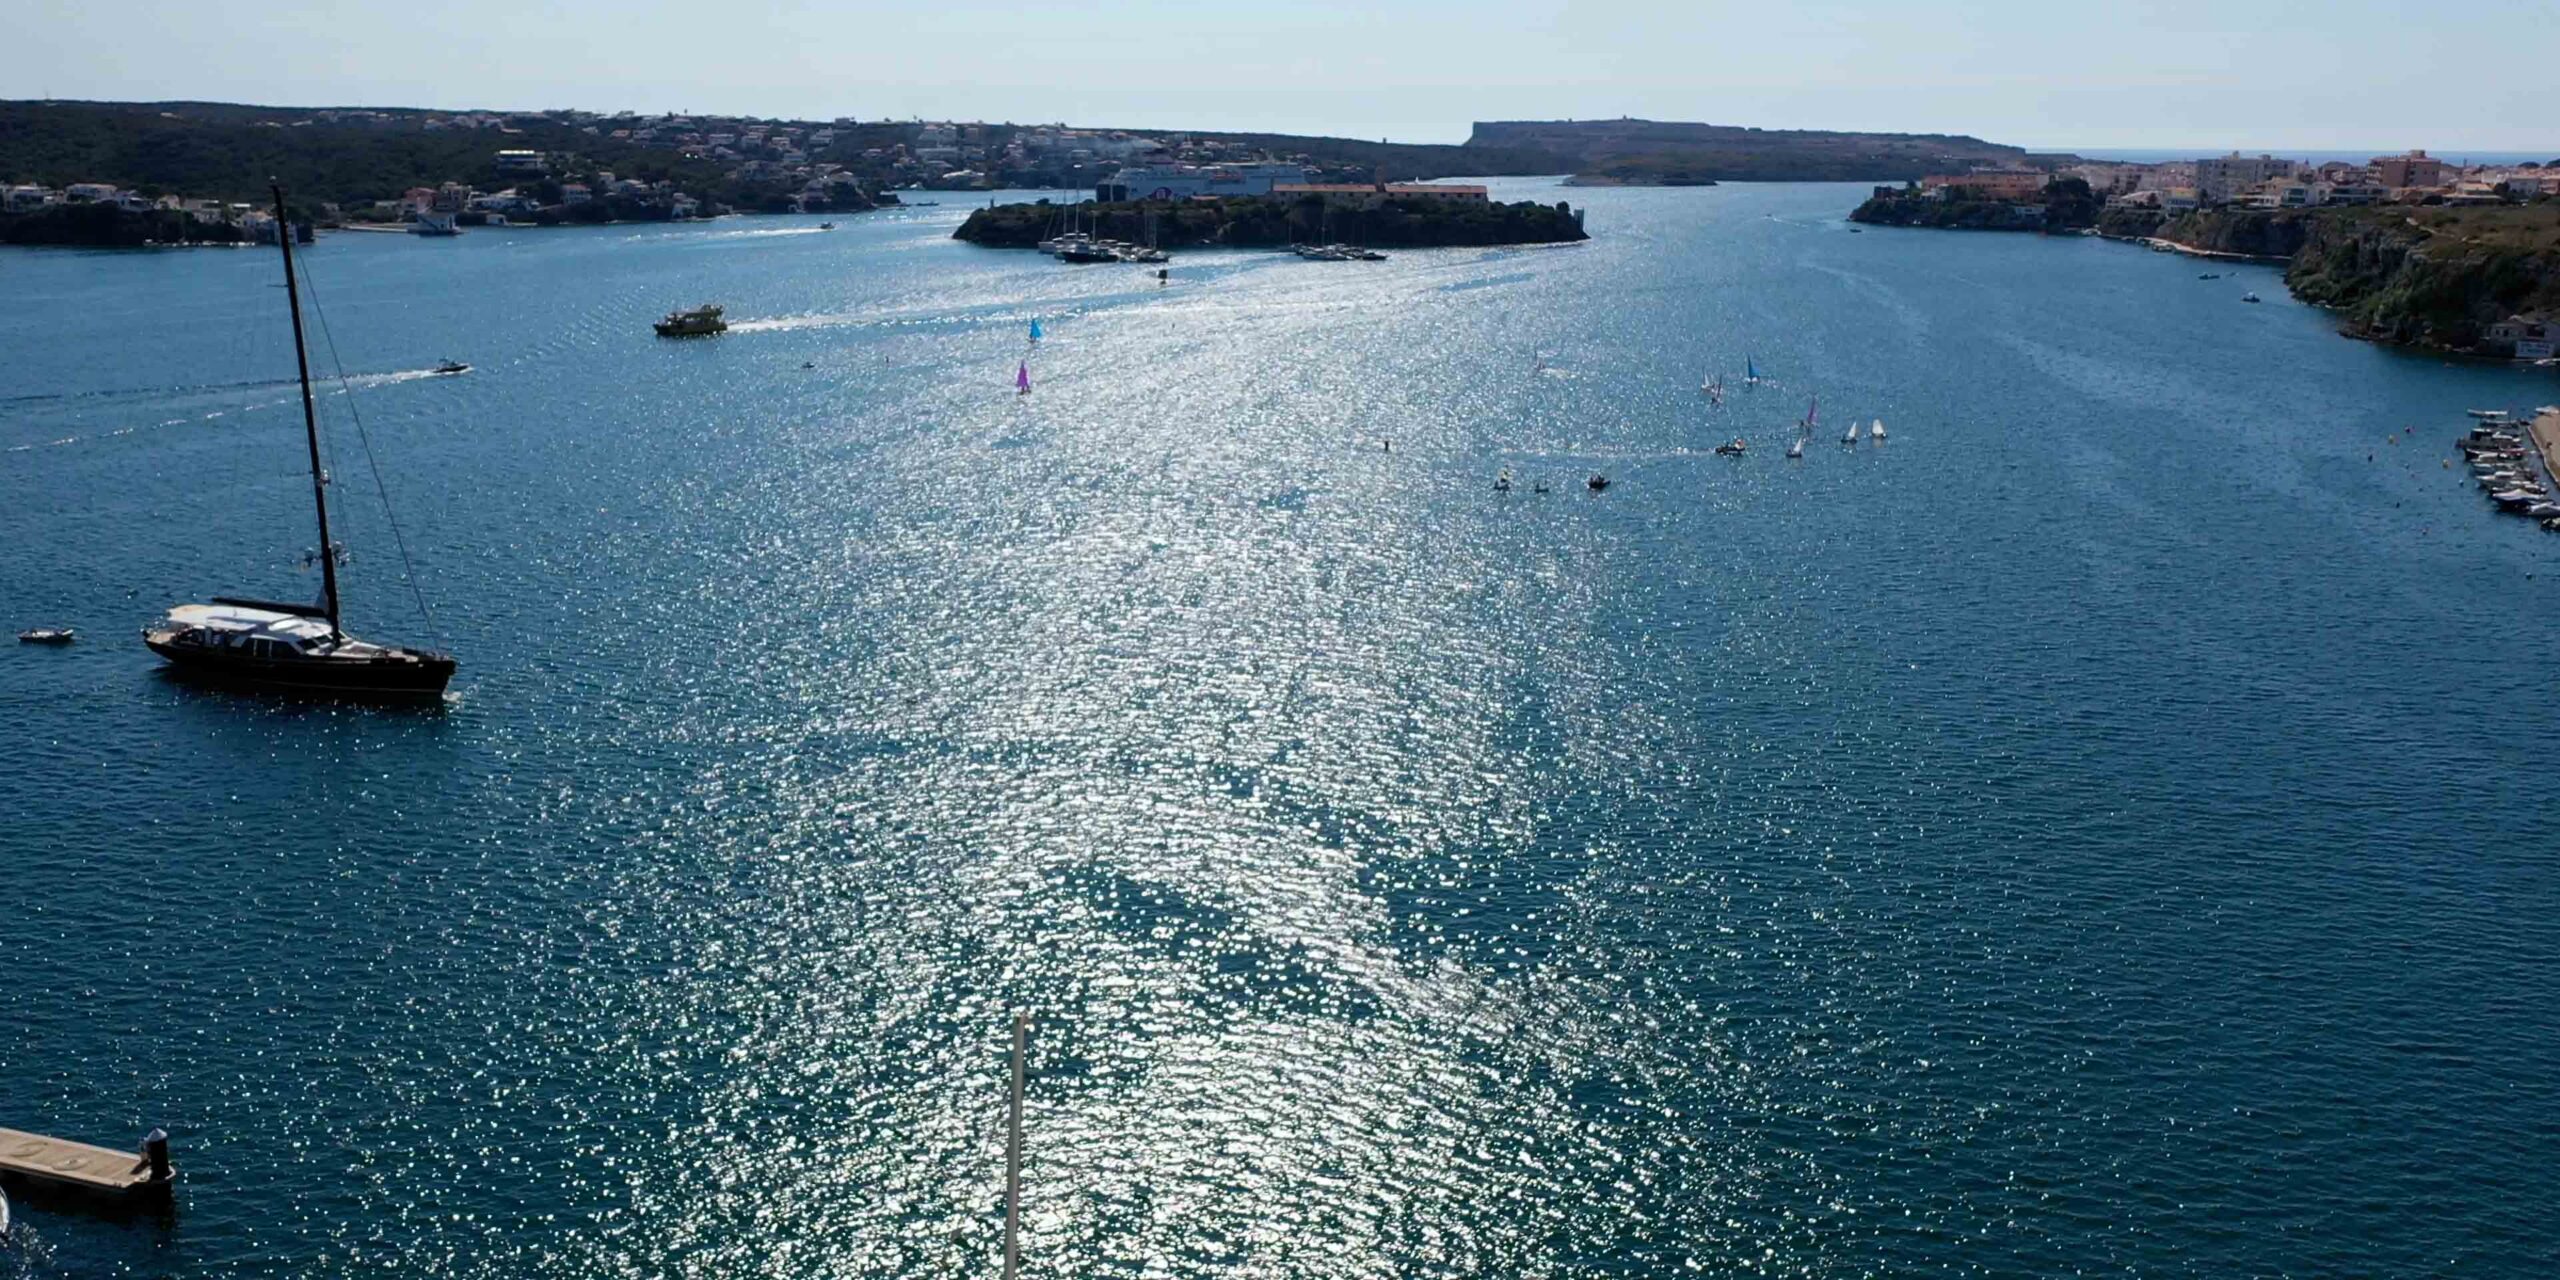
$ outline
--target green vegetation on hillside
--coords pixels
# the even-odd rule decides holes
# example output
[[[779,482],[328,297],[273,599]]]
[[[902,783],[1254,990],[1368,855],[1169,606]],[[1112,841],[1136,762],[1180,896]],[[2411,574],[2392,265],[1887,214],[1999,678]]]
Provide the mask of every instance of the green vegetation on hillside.
[[[331,122],[311,110],[194,103],[131,104],[0,102],[0,178],[59,187],[86,180],[119,184],[151,197],[164,194],[263,203],[270,179],[281,180],[299,207],[325,202],[346,205],[397,197],[407,189],[449,181],[495,187],[494,154],[502,148],[550,152],[556,172],[583,173],[601,169],[646,182],[668,181],[706,200],[755,208],[771,194],[752,183],[727,181],[722,165],[595,135],[538,117],[524,117],[507,131],[423,128],[430,111],[386,110],[387,122]]]
[[[56,205],[22,214],[0,214],[0,244],[91,247],[140,247],[154,245],[241,243],[247,236],[239,227],[228,223],[204,223],[176,210],[129,211],[107,204]]]
[[[1559,157],[1584,181],[1635,184],[1724,181],[1909,180],[1940,172],[1962,172],[1978,166],[2016,166],[2035,159],[2023,150],[1963,136],[1760,129],[1692,123],[1620,119],[1588,121],[1515,121],[1475,123],[1467,148],[1543,151]]]
[[[2036,198],[2029,200],[1936,199],[1924,194],[1915,185],[1896,190],[1881,188],[1848,216],[1854,221],[1872,224],[1977,230],[2000,230],[2057,233],[2089,229],[2097,224],[2102,205],[2086,182],[2076,177],[2050,181]]]
[[[1313,195],[1295,199],[1262,197],[1219,200],[1149,201],[1077,205],[1071,210],[1084,229],[1097,236],[1171,248],[1204,246],[1279,247],[1310,241],[1338,241],[1384,248],[1525,244],[1579,241],[1588,238],[1568,205],[1509,204],[1414,197],[1348,204]],[[954,238],[988,247],[1030,248],[1060,232],[1071,208],[1041,202],[977,209],[954,233]]]

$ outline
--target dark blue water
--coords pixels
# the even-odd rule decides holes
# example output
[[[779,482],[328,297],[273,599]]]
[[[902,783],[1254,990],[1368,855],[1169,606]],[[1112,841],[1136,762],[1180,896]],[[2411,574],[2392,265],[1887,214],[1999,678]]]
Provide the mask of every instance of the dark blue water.
[[[450,645],[464,664],[450,706],[424,715],[239,699],[165,680],[133,631],[166,604],[222,590],[310,594],[306,490],[274,261],[252,252],[0,257],[0,623],[78,625],[72,650],[0,649],[0,1124],[117,1143],[169,1126],[184,1185],[165,1223],[33,1209],[17,1275],[526,1277],[987,1274],[998,1251],[1006,1010],[1036,1012],[1024,1245],[1032,1275],[2543,1276],[2560,1139],[2560,819],[2547,790],[2560,724],[2560,539],[2494,514],[2446,459],[2466,409],[2560,401],[2550,376],[2417,358],[2343,340],[2260,267],[2207,283],[2192,262],[2089,240],[1868,230],[1840,223],[1856,187],[1581,192],[1596,240],[1570,249],[1400,253],[1383,265],[1185,254],[1171,283],[950,243],[956,206],[847,220],[326,240],[309,260],[348,386],[327,397],[357,630]],[[1883,417],[1889,442],[1779,454],[1812,393],[1827,423]],[[710,299],[742,323],[717,341],[660,342],[649,318]],[[360,411],[432,618],[412,604],[351,410]],[[1709,407],[1696,385],[1750,355],[1781,385]]]

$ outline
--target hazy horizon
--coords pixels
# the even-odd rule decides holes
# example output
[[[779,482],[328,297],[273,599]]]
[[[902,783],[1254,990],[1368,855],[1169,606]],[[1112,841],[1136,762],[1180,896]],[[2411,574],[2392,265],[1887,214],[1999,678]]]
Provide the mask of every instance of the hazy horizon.
[[[2197,139],[2250,137],[2249,150],[2338,151],[2424,147],[2440,153],[2560,151],[2560,129],[2540,110],[2544,69],[2560,54],[2560,21],[2548,7],[2499,2],[2434,13],[2415,27],[2397,6],[2354,0],[2322,9],[2315,24],[2271,0],[2156,5],[2139,24],[2009,0],[1980,5],[1961,22],[1875,3],[1817,2],[1780,10],[1724,3],[1633,12],[1566,0],[1469,5],[1433,0],[1392,9],[1329,3],[1231,12],[1137,0],[1040,13],[966,2],[919,13],[872,4],[744,10],[578,0],[544,9],[462,0],[430,10],[321,7],[271,15],[253,8],[175,9],[138,24],[126,13],[43,0],[0,0],[13,40],[0,54],[0,76],[24,99],[667,111],[808,118],[954,118],[1460,143],[1474,120],[1638,117],[1777,128],[1964,134],[2040,150],[2229,150]]]

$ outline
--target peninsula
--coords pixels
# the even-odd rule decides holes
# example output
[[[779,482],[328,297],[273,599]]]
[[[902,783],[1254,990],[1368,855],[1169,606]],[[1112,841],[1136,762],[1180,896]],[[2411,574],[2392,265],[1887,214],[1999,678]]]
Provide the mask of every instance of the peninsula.
[[[2295,296],[2340,313],[2342,334],[2372,341],[2488,358],[2552,361],[2560,352],[2560,163],[2456,166],[2414,151],[2361,164],[2334,161],[2314,166],[2267,156],[2232,155],[2161,164],[2076,163],[2055,168],[1985,168],[1934,175],[1900,188],[1880,187],[1848,216],[1861,223],[1942,228],[2085,233],[2207,256],[2281,263]]]
[[[1721,181],[1897,181],[1978,167],[2025,165],[2031,158],[2025,150],[1965,136],[1788,130],[1622,118],[1613,120],[1493,121],[1475,123],[1466,147],[1493,154],[1542,153],[1556,157],[1580,185],[1706,185]]]

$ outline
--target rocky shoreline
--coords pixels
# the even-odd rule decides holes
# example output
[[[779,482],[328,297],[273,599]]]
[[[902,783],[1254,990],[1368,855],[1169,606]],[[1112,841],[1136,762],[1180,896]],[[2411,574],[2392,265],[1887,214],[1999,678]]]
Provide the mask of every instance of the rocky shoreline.
[[[1348,201],[1310,197],[1247,197],[1216,200],[1141,201],[1065,206],[1043,202],[976,209],[953,234],[953,239],[992,248],[1031,248],[1063,231],[1069,218],[1093,236],[1171,249],[1195,247],[1279,248],[1308,242],[1346,242],[1378,248],[1465,247],[1578,242],[1589,238],[1569,204],[1500,203],[1428,197],[1386,197]]]
[[[2498,333],[2510,316],[2560,316],[2560,202],[2474,207],[2390,205],[2273,210],[2214,209],[2170,215],[2148,210],[2106,207],[2084,227],[2053,203],[1936,201],[1884,188],[1849,216],[1855,221],[1896,225],[2077,233],[2208,259],[2283,266],[2287,286],[2298,299],[2338,312],[2344,337],[2492,360],[2514,358],[2513,342]]]

